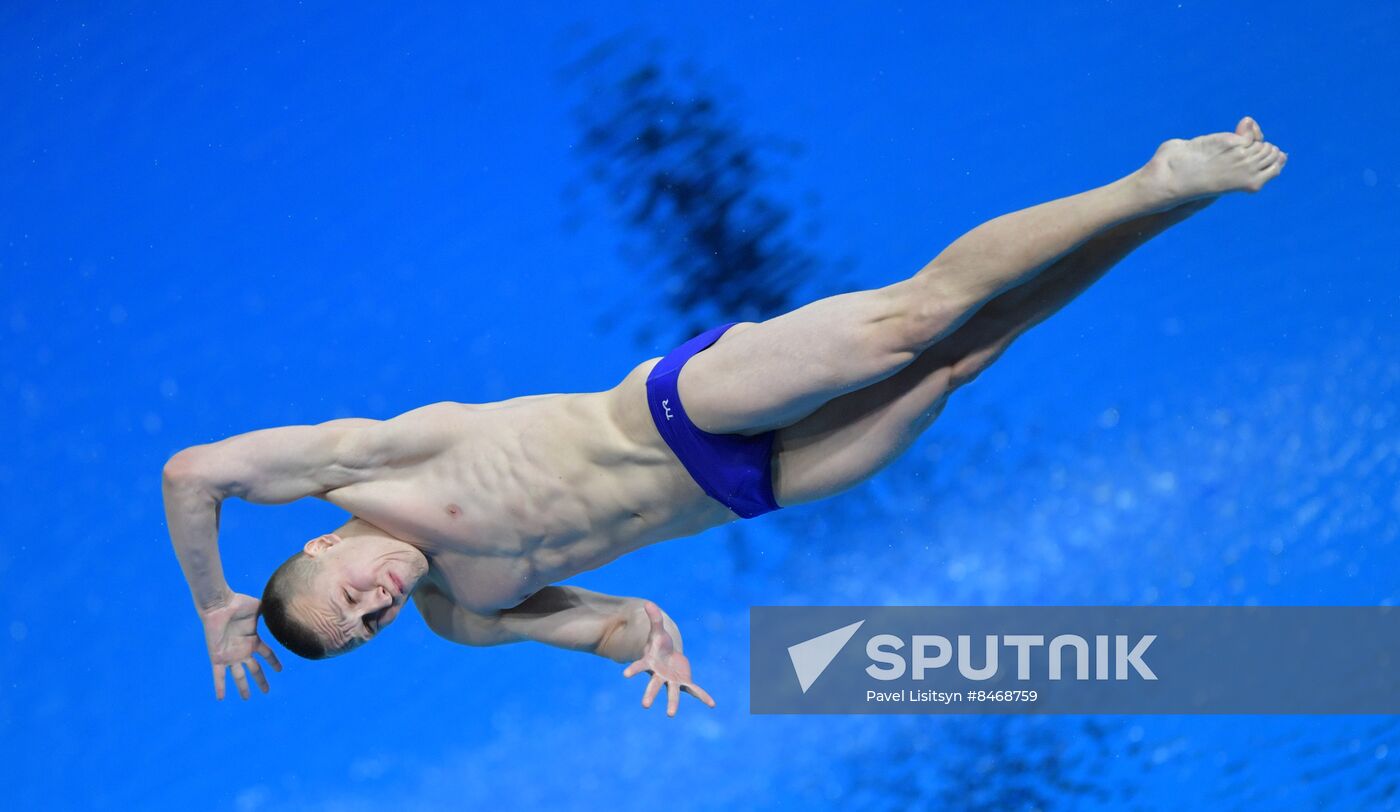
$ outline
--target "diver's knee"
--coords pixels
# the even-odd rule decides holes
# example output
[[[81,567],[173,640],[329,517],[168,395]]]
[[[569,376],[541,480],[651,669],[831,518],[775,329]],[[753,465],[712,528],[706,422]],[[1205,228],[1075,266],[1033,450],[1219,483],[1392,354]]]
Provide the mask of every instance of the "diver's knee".
[[[927,270],[918,275],[889,286],[885,289],[890,294],[897,317],[891,320],[900,346],[917,355],[945,336],[975,310],[976,304],[957,294],[946,283],[946,277]]]
[[[976,352],[963,357],[947,368],[947,389],[950,393],[972,382],[990,367],[999,355],[1000,351],[986,350]]]

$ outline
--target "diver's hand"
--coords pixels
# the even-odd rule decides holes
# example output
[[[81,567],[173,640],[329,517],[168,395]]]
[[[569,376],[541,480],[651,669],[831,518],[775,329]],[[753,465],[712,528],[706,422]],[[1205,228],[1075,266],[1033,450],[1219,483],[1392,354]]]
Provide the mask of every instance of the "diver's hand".
[[[647,600],[644,605],[651,627],[642,657],[628,666],[623,675],[628,678],[644,671],[652,675],[642,700],[643,707],[650,708],[662,685],[666,685],[668,689],[667,715],[674,717],[678,709],[681,691],[690,693],[711,708],[715,706],[714,700],[702,689],[691,681],[691,669],[688,659],[676,648],[671,636],[663,626],[661,610],[653,603]]]
[[[231,668],[240,695],[245,701],[251,696],[246,673],[250,671],[262,691],[267,694],[269,686],[260,665],[253,655],[256,651],[278,672],[282,668],[274,652],[258,637],[257,622],[260,601],[250,596],[235,593],[225,605],[200,612],[213,671],[216,699],[223,700],[225,696],[226,677],[225,670]]]

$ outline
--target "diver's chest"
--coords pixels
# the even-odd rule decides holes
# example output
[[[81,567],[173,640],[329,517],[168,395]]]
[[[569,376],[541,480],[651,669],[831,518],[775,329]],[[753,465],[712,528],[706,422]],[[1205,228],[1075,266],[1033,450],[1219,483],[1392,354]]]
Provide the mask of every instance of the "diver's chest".
[[[535,574],[528,560],[521,557],[488,557],[454,554],[434,555],[430,560],[434,578],[455,603],[470,611],[481,614],[489,614],[516,606],[544,585],[535,583]]]

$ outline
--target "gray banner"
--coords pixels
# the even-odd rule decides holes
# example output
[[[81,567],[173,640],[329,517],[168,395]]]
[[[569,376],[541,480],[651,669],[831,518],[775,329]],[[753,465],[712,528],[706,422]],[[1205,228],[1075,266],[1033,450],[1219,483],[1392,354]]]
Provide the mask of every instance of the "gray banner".
[[[1400,714],[1400,607],[764,607],[751,607],[751,713],[761,713],[1352,714]]]

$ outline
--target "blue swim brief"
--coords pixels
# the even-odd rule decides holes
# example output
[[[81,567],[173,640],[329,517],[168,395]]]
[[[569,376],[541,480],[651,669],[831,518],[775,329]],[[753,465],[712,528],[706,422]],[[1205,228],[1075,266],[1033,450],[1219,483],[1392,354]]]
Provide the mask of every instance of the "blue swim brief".
[[[715,343],[735,323],[728,323],[708,330],[682,344],[660,360],[651,371],[647,380],[648,402],[653,419],[660,434],[698,485],[709,495],[743,518],[751,518],[780,508],[774,498],[771,474],[771,455],[775,431],[755,435],[713,434],[701,430],[690,421],[680,401],[677,382],[681,369],[690,358]]]

